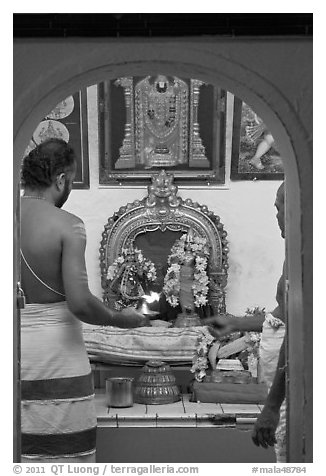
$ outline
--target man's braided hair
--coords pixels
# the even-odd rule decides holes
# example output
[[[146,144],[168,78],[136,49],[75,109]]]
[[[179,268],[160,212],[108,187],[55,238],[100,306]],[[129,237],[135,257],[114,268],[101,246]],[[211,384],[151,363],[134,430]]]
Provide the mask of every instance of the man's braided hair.
[[[32,189],[42,189],[50,187],[58,175],[72,170],[74,164],[76,159],[74,151],[64,140],[56,138],[51,138],[36,146],[24,159],[22,169],[22,183],[23,187],[28,187]]]

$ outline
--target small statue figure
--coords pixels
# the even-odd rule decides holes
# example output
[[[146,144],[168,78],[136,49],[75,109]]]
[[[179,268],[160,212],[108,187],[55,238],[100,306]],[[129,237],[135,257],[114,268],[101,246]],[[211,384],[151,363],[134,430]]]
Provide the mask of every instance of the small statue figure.
[[[130,244],[129,249],[129,253],[127,257],[126,257],[124,269],[122,275],[120,286],[120,291],[123,298],[131,300],[135,300],[139,298],[144,292],[141,285],[137,275],[137,261],[136,254],[134,248],[132,244]]]
[[[177,240],[171,249],[171,253],[168,258],[168,268],[164,280],[163,293],[165,294],[167,302],[173,307],[180,305],[182,311],[178,316],[175,325],[177,327],[193,326],[200,325],[200,318],[197,312],[202,308],[208,304],[209,280],[206,269],[208,262],[210,251],[206,238],[195,236],[193,230],[189,228],[188,233]]]
[[[145,290],[148,288],[149,284],[155,282],[157,278],[156,271],[154,263],[143,255],[142,251],[134,247],[131,242],[128,248],[122,249],[121,255],[108,268],[107,277],[109,290],[114,296],[112,295],[113,305],[116,309],[117,305],[124,307],[135,304],[141,296],[145,294]]]
[[[193,313],[195,309],[194,302],[194,297],[192,288],[194,279],[194,264],[195,262],[193,253],[191,251],[190,241],[192,240],[192,230],[190,229],[186,239],[185,246],[185,256],[184,263],[180,267],[180,292],[179,299],[183,314],[188,314]]]
[[[182,311],[178,316],[174,326],[178,327],[184,327],[201,325],[199,316],[196,314],[195,309],[193,288],[194,280],[195,257],[191,249],[191,244],[194,238],[192,229],[190,228],[187,234],[184,248],[185,254],[183,263],[180,266],[180,287],[179,300]]]

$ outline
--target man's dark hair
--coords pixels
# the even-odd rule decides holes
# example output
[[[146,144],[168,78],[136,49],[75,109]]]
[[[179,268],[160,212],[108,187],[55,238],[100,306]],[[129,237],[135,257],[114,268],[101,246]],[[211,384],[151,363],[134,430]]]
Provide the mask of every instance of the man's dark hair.
[[[72,169],[76,159],[74,151],[64,140],[56,138],[50,138],[40,144],[30,152],[23,160],[22,173],[22,183],[23,187],[28,187],[34,189],[43,189],[52,185],[57,175],[68,172]]]

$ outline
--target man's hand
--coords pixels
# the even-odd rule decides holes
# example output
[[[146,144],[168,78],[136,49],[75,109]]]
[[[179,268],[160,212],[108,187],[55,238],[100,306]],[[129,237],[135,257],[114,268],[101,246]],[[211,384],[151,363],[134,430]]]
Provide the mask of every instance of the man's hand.
[[[257,419],[254,428],[252,435],[252,440],[256,446],[261,446],[264,448],[268,448],[268,446],[272,446],[276,443],[275,434],[276,429],[279,421],[279,410],[273,408],[267,405],[265,405],[261,413]]]
[[[150,325],[150,321],[148,317],[145,316],[134,308],[132,307],[127,307],[120,312],[117,320],[119,327],[126,328],[132,328],[148,326]]]
[[[209,327],[209,330],[212,335],[217,338],[225,336],[238,330],[237,329],[235,323],[235,316],[231,315],[227,315],[223,315],[213,316],[202,320],[202,325],[205,325]]]

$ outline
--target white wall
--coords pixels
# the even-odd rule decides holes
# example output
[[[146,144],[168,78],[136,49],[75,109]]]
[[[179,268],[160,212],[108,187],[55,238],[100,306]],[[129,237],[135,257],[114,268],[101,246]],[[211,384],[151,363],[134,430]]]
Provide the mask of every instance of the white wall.
[[[284,243],[279,231],[275,214],[274,199],[280,181],[229,181],[232,133],[226,137],[226,185],[218,188],[210,189],[201,189],[179,188],[179,193],[182,198],[191,198],[201,204],[207,205],[209,209],[219,216],[228,234],[229,244],[229,276],[227,290],[227,310],[232,313],[241,314],[249,307],[260,306],[270,310],[276,306],[275,295],[276,285],[282,270],[284,255]],[[99,251],[101,236],[108,218],[122,206],[146,195],[147,191],[146,187],[137,188],[125,187],[115,188],[99,186],[98,130],[97,125],[96,87],[89,87],[88,92],[89,151],[90,163],[90,190],[73,190],[65,206],[66,210],[79,216],[84,220],[87,233],[86,261],[91,291],[100,298],[102,294],[100,280]],[[227,121],[232,120],[232,96],[228,95]]]

